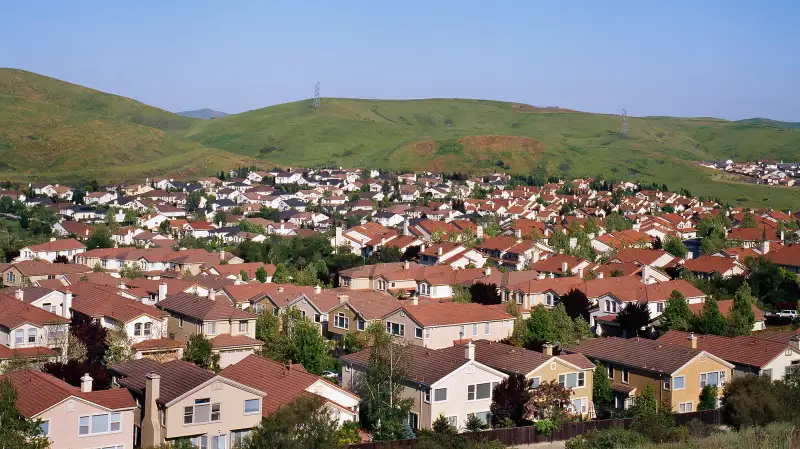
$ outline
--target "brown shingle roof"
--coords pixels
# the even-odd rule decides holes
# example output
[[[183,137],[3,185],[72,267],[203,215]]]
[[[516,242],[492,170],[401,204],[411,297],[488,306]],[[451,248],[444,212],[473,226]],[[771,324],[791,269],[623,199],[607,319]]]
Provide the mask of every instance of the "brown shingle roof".
[[[144,315],[157,319],[165,317],[167,313],[152,306],[140,303],[135,300],[118,295],[116,287],[109,287],[83,282],[69,287],[74,295],[72,309],[91,318],[107,317],[112,318],[123,323],[127,323]]]
[[[21,261],[13,264],[13,266],[17,268],[23,276],[46,276],[70,275],[78,273],[87,273],[92,271],[92,268],[81,265],[71,264],[56,264],[43,261],[38,261],[32,260],[30,261]]]
[[[110,368],[125,377],[118,379],[118,383],[124,387],[141,394],[145,394],[146,376],[151,373],[155,373],[161,376],[160,387],[160,396],[157,401],[162,405],[167,403],[216,376],[214,374],[191,363],[180,360],[174,360],[163,364],[151,359],[144,358],[120,364],[114,365]]]
[[[60,324],[69,323],[69,320],[60,316],[31,305],[12,297],[0,295],[0,325],[13,329],[25,323],[30,323],[39,326],[50,324]]]
[[[475,360],[480,363],[503,372],[525,375],[539,368],[553,357],[542,353],[501,343],[482,340],[474,341],[475,349]],[[590,361],[580,354],[572,354],[557,357],[582,369],[591,369],[595,367]],[[465,356],[465,347],[462,343],[451,347],[437,350],[456,358]]]
[[[788,343],[782,343],[750,336],[742,336],[733,338],[713,335],[696,335],[698,349],[706,351],[731,363],[746,365],[762,368],[789,348]],[[685,332],[671,330],[659,338],[658,341],[681,346],[691,346],[688,337],[692,334]]]
[[[486,307],[480,304],[474,303],[436,302],[420,302],[417,306],[408,304],[402,307],[408,315],[418,323],[424,326],[434,326],[491,321],[515,319],[513,316],[498,310]]]
[[[70,239],[56,239],[56,240],[37,245],[33,245],[26,247],[32,251],[37,252],[64,251],[82,249],[86,249],[86,246],[82,243],[74,239],[68,238]]]
[[[464,358],[463,354],[459,357],[455,355],[436,350],[429,349],[415,345],[410,345],[406,347],[409,351],[408,376],[409,380],[427,385],[431,385],[449,374],[466,363],[467,359]],[[367,367],[371,351],[369,348],[362,351],[341,357],[342,362],[362,367]]]
[[[252,319],[256,319],[255,315],[233,307],[228,299],[222,298],[215,300],[189,293],[179,292],[167,296],[167,298],[157,303],[158,307],[169,311],[200,320]]]

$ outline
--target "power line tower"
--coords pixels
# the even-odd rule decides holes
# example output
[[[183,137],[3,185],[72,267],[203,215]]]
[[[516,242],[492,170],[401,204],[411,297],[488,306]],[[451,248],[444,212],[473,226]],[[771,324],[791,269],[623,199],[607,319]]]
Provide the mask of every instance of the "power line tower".
[[[320,84],[321,83],[317,82],[314,89],[314,94],[312,106],[314,109],[318,109],[320,106]]]
[[[629,129],[628,118],[626,109],[622,109],[621,120],[621,128],[620,137],[625,138],[629,137]]]

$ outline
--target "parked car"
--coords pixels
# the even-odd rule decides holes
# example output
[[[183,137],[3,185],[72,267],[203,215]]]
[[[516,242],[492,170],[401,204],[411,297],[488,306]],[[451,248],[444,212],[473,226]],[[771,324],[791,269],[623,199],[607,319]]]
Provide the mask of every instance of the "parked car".
[[[774,315],[780,318],[797,319],[798,317],[798,311],[789,309],[787,310],[781,310]]]

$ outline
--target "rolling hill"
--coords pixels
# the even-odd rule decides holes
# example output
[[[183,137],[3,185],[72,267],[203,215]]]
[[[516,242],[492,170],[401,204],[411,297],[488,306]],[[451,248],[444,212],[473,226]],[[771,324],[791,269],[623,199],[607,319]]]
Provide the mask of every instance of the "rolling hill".
[[[230,158],[231,155],[182,138],[196,120],[187,118],[126,98],[101,92],[25,71],[10,69],[0,69],[0,177],[15,180],[39,179],[68,181],[78,179],[131,180],[150,175],[173,173],[184,174],[213,172],[223,166],[233,166],[243,162],[246,158]]]
[[[206,120],[210,119],[214,119],[224,117],[230,115],[224,112],[218,111],[211,109],[207,108],[203,108],[198,110],[178,112],[177,114],[184,117],[202,119]]]
[[[665,117],[630,118],[630,138],[619,137],[620,117],[492,101],[455,99],[389,100],[323,99],[321,108],[312,110],[310,100],[284,104],[210,120],[188,118],[132,100],[19,70],[0,68],[0,179],[65,181],[96,178],[102,181],[130,181],[153,175],[170,174],[177,176],[206,175],[222,169],[254,163],[266,168],[273,165],[374,167],[398,170],[434,170],[479,173],[502,170],[512,173],[538,173],[566,176],[596,176],[667,184],[671,189],[686,188],[696,195],[715,196],[734,204],[800,209],[800,189],[758,186],[720,172],[700,167],[694,161],[730,158],[735,160],[774,159],[791,160],[799,158],[800,134],[796,130],[759,123],[733,122],[709,118],[688,119]]]
[[[800,129],[800,122],[790,122],[780,121],[764,118],[751,118],[738,121],[740,123],[747,123],[758,124],[780,128],[791,129]]]

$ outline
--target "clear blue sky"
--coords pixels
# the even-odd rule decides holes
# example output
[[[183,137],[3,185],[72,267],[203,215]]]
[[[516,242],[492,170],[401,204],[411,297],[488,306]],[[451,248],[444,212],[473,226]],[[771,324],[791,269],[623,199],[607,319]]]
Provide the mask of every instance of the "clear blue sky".
[[[503,100],[567,107],[587,111],[616,113],[624,107],[633,115],[711,116],[732,119],[760,116],[800,122],[800,1],[692,0],[580,1],[494,0],[356,1],[221,1],[217,0],[67,1],[9,0],[2,5],[3,40],[0,44],[0,66],[28,70],[132,98],[172,111],[208,107],[233,113],[311,97],[315,81],[321,81],[322,97],[399,98],[455,97]]]

